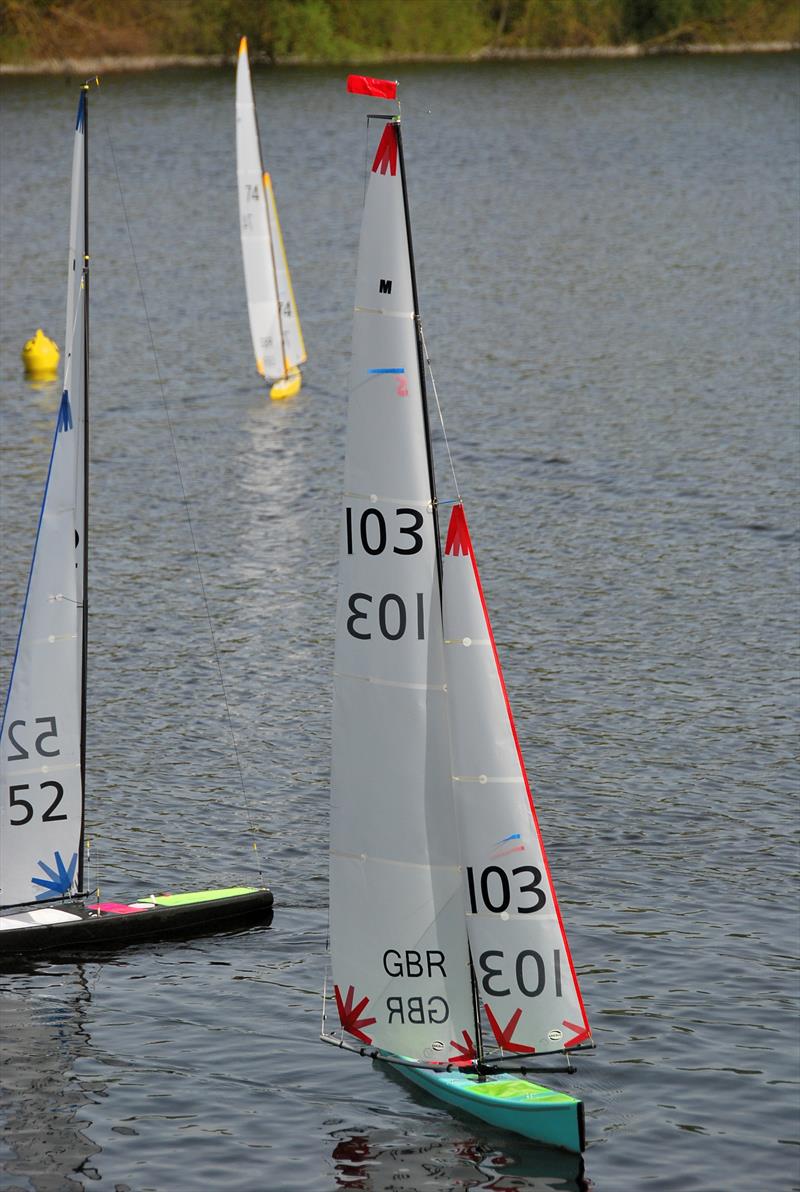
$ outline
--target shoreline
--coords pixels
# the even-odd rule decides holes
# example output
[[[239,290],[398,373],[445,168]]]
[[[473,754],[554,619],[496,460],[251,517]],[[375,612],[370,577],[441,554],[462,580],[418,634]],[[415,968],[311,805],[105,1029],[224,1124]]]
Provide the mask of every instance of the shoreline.
[[[423,63],[439,64],[502,61],[543,61],[640,58],[645,57],[800,52],[800,42],[755,42],[750,43],[684,44],[632,44],[620,46],[590,46],[553,49],[508,48],[485,48],[468,55],[383,55],[353,59],[316,59],[299,56],[288,56],[273,60],[264,55],[252,55],[252,63],[278,66],[331,67],[357,64],[378,66]],[[105,56],[82,58],[48,59],[30,63],[0,63],[0,75],[13,76],[38,75],[85,75],[149,71],[174,68],[228,67],[236,63],[236,54],[223,55]]]

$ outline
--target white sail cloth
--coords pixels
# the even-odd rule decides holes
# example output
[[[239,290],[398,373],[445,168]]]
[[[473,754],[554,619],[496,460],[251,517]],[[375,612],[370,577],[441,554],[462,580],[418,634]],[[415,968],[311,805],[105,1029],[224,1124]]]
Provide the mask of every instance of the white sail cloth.
[[[84,426],[86,414],[84,352],[86,315],[85,264],[85,94],[81,92],[73,153],[64,382],[47,480],[13,668],[0,733],[0,907],[61,898],[77,891],[81,868],[80,857],[83,810],[81,760],[83,663],[84,535]]]
[[[298,316],[270,177],[263,169],[257,119],[253,95],[246,39],[242,38],[238,56],[236,79],[236,147],[240,229],[246,293],[253,348],[259,373],[271,380],[285,376],[291,368],[305,362],[306,354]]]
[[[445,547],[443,585],[445,653],[455,801],[464,870],[468,933],[477,984],[495,1046],[508,1053],[556,1052],[589,1039],[589,1029],[552,882],[503,679],[463,507],[453,507]]]
[[[341,532],[334,699],[331,834],[331,947],[336,1003],[344,1037],[413,1059],[435,1062],[457,1057],[471,1046],[474,1020],[450,770],[438,567],[417,349],[409,252],[395,124],[386,124],[368,184],[359,251]]]

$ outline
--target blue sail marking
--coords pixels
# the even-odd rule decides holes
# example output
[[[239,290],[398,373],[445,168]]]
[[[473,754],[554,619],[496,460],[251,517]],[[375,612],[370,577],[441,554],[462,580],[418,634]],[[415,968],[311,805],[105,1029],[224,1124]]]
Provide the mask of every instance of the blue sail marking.
[[[73,429],[73,421],[69,399],[68,390],[64,389],[58,413],[56,430],[56,434],[62,431],[68,431]]]
[[[47,879],[35,877],[31,878],[32,884],[42,887],[44,891],[37,895],[37,901],[49,898],[54,894],[68,894],[72,886],[78,857],[77,851],[74,853],[68,867],[64,862],[60,852],[56,850],[54,854],[55,870],[42,860],[38,861],[39,868],[48,875]]]
[[[367,370],[369,375],[405,374],[405,369],[401,367],[399,368],[373,368]]]

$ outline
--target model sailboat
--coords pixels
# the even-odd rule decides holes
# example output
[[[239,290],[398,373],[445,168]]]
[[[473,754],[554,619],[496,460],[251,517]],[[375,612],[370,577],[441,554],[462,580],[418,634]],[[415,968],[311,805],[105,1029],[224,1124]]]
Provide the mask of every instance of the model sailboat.
[[[463,507],[452,509],[442,558],[400,120],[386,117],[367,187],[358,261],[341,537],[333,721],[330,939],[338,1029],[322,1032],[325,1040],[386,1061],[437,1097],[497,1126],[574,1152],[583,1147],[583,1110],[579,1100],[518,1077],[541,1057],[591,1046],[590,1033],[527,781]],[[349,90],[392,99],[396,84],[350,76]]]
[[[293,291],[270,175],[264,171],[248,56],[247,39],[243,36],[239,48],[236,77],[236,143],[240,230],[250,328],[257,370],[271,384],[270,395],[275,400],[294,396],[301,386],[300,366],[307,358]]]
[[[132,903],[88,902],[85,871],[84,822],[86,787],[86,721],[88,586],[89,340],[88,165],[88,84],[81,89],[73,151],[64,379],[47,479],[11,677],[0,732],[0,956],[51,948],[113,944],[234,922],[269,912],[273,895],[266,889],[246,887],[144,897]]]

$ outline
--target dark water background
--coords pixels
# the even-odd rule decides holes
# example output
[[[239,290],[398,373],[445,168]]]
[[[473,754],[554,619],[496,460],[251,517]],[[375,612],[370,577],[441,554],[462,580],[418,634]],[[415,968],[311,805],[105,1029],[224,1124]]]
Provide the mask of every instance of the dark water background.
[[[444,1111],[401,1081],[317,1042],[326,943],[328,781],[336,542],[356,246],[364,182],[366,102],[345,96],[340,70],[255,72],[266,165],[273,173],[310,359],[303,395],[283,405],[266,401],[252,367],[238,240],[231,71],[110,76],[92,97],[93,544],[89,729],[91,873],[107,897],[254,878],[247,818],[168,422],[172,425],[250,809],[276,908],[271,929],[134,950],[80,965],[42,962],[0,980],[6,1086],[0,1188],[145,1190],[572,1189],[756,1192],[799,1188],[796,834],[798,362],[798,80],[796,56],[403,68],[404,127],[424,323],[518,726],[598,1049],[564,1086],[586,1097],[589,1144],[584,1165]],[[76,87],[60,79],[21,79],[0,86],[2,523],[2,669],[10,664],[53,426],[57,386],[35,390],[22,383],[18,351],[39,324],[63,344],[69,172]],[[164,386],[165,414],[116,176],[118,169]]]

